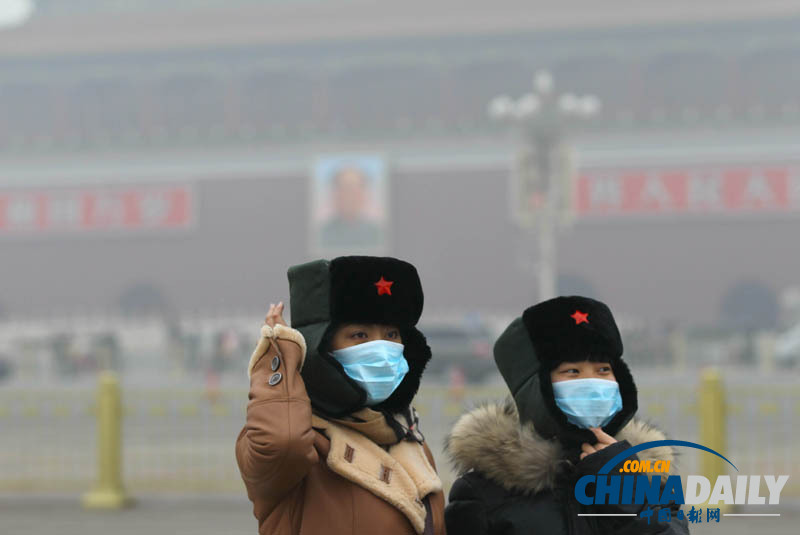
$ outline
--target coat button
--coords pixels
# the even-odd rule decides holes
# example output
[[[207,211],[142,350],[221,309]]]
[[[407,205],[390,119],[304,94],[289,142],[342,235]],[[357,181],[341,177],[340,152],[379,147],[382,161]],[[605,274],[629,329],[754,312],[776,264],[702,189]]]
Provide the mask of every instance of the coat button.
[[[281,380],[282,378],[282,374],[280,373],[274,373],[270,378],[268,382],[270,386],[274,386],[278,384]]]
[[[279,368],[280,364],[280,359],[277,355],[272,359],[271,364],[271,371],[275,371]]]

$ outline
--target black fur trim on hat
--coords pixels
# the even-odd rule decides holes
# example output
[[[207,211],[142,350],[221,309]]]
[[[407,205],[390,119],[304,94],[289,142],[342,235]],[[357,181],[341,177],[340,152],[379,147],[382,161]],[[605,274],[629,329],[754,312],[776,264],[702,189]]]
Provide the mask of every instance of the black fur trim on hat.
[[[555,363],[567,361],[585,361],[591,356],[601,356],[612,362],[623,354],[623,346],[619,331],[610,310],[605,304],[590,298],[578,296],[553,298],[526,309],[521,317],[529,333],[537,358],[549,368]]]
[[[420,281],[415,267],[407,262],[389,257],[347,256],[333,259],[330,264],[330,319],[336,322],[360,322],[394,324],[400,326],[415,326],[422,312],[424,298]]]

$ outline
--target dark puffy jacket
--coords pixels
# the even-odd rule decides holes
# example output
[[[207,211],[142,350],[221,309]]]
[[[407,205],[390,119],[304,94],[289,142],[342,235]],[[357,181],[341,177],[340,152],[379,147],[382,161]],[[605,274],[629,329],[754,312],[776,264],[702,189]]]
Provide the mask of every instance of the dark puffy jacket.
[[[573,495],[574,484],[581,475],[594,474],[616,454],[633,445],[666,438],[662,432],[638,420],[632,420],[615,436],[620,441],[573,464],[557,441],[542,439],[530,424],[521,427],[514,402],[509,400],[506,404],[491,404],[480,407],[461,417],[448,438],[448,451],[457,469],[464,474],[453,484],[445,514],[448,533],[459,535],[528,535],[541,533],[549,535],[608,534],[688,534],[687,520],[675,517],[679,506],[669,505],[671,522],[657,522],[660,506],[630,505],[582,506]],[[673,460],[674,454],[670,447],[660,447],[643,451],[629,458]],[[637,515],[624,517],[595,517],[577,516],[582,513],[624,513]],[[647,506],[654,512],[649,521],[638,514]]]
[[[447,449],[461,477],[453,485],[445,514],[448,533],[454,534],[499,535],[538,534],[556,535],[657,533],[662,534],[688,533],[686,519],[672,518],[670,522],[658,523],[659,506],[641,505],[581,505],[574,496],[575,483],[582,475],[594,474],[615,455],[633,445],[666,438],[663,433],[633,418],[638,408],[636,385],[622,355],[622,341],[610,310],[601,302],[578,296],[555,298],[529,308],[509,325],[494,345],[494,358],[513,398],[504,404],[492,404],[478,408],[460,418],[447,440]],[[596,444],[597,440],[591,431],[573,425],[556,405],[549,370],[560,361],[600,356],[611,365],[622,399],[622,408],[602,429],[620,441],[580,460],[580,444]],[[641,451],[641,458],[671,460],[675,457],[671,447],[661,447]],[[633,515],[609,517],[577,516],[583,513]],[[638,516],[647,507],[654,513],[649,519]],[[679,506],[666,506],[673,517]]]

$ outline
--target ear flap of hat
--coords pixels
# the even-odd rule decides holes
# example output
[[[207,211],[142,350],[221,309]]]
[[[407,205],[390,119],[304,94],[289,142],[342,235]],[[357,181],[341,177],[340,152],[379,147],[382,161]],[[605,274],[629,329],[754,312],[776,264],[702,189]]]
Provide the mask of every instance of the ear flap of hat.
[[[326,353],[327,339],[333,327],[326,323],[317,323],[298,328],[306,339],[309,353],[313,358],[307,358],[301,371],[301,375],[314,408],[324,414],[336,417],[347,415],[365,406],[366,399],[366,392],[345,373],[340,363]]]
[[[325,337],[330,333],[330,262],[326,260],[317,260],[289,267],[288,274],[290,289],[290,302],[291,324],[303,334],[307,344],[307,355],[301,374],[313,407],[320,412],[333,416],[340,416],[348,414],[364,406],[367,393],[345,374],[340,364],[327,354],[322,346],[326,344]]]
[[[495,342],[493,352],[495,361],[501,374],[514,396],[521,386],[527,382],[529,378],[538,372],[540,364],[533,346],[528,332],[521,318],[518,317],[512,321]]]
[[[308,263],[291,266],[288,271],[288,277],[290,289],[290,302],[291,324],[293,328],[318,323],[325,323],[330,321],[330,262],[326,260],[316,260]],[[309,343],[309,348],[313,347]]]

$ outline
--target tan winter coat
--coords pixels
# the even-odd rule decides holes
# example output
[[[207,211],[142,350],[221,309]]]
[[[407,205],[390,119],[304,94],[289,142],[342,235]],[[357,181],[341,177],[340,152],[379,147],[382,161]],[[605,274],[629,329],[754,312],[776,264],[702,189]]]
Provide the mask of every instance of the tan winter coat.
[[[311,405],[300,374],[306,351],[304,339],[298,331],[282,325],[266,326],[262,326],[262,337],[251,359],[249,370],[251,383],[245,425],[236,442],[236,458],[262,535],[444,535],[444,498],[431,453],[425,444],[404,441],[385,449],[354,429],[312,415]]]

